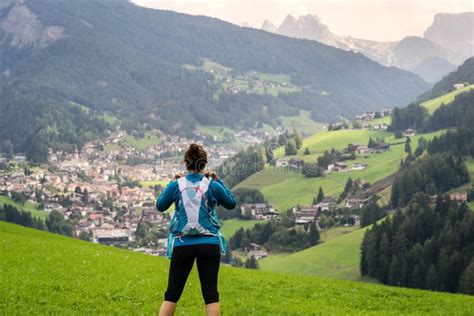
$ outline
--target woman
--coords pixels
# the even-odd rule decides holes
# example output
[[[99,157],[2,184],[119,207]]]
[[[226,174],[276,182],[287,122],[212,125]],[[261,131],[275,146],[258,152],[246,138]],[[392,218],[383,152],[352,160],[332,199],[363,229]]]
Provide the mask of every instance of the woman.
[[[189,274],[196,259],[203,297],[206,304],[206,315],[220,315],[219,295],[217,287],[220,258],[221,254],[225,254],[226,248],[225,241],[219,230],[220,226],[215,207],[221,205],[228,209],[233,209],[236,205],[234,197],[214,171],[203,174],[203,171],[207,163],[207,153],[201,145],[191,144],[185,153],[184,160],[188,171],[188,175],[177,174],[157,200],[156,207],[161,212],[166,211],[174,202],[175,206],[175,212],[171,220],[168,236],[168,255],[171,259],[168,282],[168,287],[165,293],[165,299],[161,306],[159,316],[173,315]]]

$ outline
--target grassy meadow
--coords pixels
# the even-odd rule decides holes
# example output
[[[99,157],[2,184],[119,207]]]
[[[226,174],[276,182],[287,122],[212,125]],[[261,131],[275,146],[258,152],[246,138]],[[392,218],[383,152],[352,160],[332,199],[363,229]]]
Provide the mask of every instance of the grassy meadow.
[[[0,277],[2,284],[0,291],[0,313],[4,315],[51,314],[84,315],[155,315],[161,302],[167,281],[168,263],[167,259],[94,244],[6,223],[0,221]],[[380,285],[337,280],[328,280],[311,276],[301,276],[222,266],[220,273],[219,284],[223,315],[318,315],[337,314],[366,315],[389,314],[393,315],[406,314],[428,315],[439,314],[466,315],[472,312],[474,297],[384,286]],[[177,315],[204,315],[204,307],[196,271],[194,268],[178,306]]]
[[[161,142],[160,138],[156,135],[150,132],[147,132],[143,138],[138,138],[132,135],[127,134],[121,144],[135,148],[137,150],[145,150],[150,147],[154,145],[160,144]]]
[[[472,84],[458,90],[455,90],[451,92],[436,98],[421,103],[421,105],[427,108],[430,114],[433,114],[437,108],[438,108],[443,104],[448,104],[452,102],[456,96],[464,92],[470,91],[470,90],[474,89],[474,84]]]
[[[296,253],[282,256],[270,256],[259,261],[261,269],[269,271],[302,274],[316,275],[322,277],[351,280],[362,280],[359,272],[360,250],[360,244],[366,229],[358,229],[351,232]]]
[[[253,227],[258,223],[264,223],[264,221],[256,220],[247,220],[231,219],[229,220],[223,221],[223,225],[221,229],[221,233],[228,239],[232,236],[233,236],[236,231],[241,228],[248,229]]]

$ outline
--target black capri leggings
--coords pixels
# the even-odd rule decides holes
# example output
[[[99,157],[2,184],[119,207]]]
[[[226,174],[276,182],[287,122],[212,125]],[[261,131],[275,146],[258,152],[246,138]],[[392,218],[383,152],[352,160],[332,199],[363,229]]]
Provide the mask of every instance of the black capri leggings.
[[[168,282],[168,287],[165,293],[165,301],[177,303],[182,293],[189,274],[192,269],[195,259],[196,259],[203,297],[206,304],[219,302],[219,297],[217,284],[218,282],[218,273],[220,262],[220,249],[219,245],[211,244],[198,244],[194,245],[180,246],[174,248],[173,251],[170,266]]]

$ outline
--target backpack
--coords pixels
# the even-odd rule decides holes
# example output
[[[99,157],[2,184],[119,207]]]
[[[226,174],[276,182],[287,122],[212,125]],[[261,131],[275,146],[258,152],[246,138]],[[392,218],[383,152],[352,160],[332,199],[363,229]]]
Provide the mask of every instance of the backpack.
[[[209,235],[218,237],[222,255],[225,255],[226,249],[226,245],[225,240],[220,232],[220,224],[215,209],[209,209],[206,193],[212,180],[208,179],[204,175],[201,180],[194,183],[190,181],[185,177],[182,177],[177,180],[179,189],[179,198],[176,209],[170,222],[168,234],[168,242],[167,257],[171,258],[175,240],[185,236]]]

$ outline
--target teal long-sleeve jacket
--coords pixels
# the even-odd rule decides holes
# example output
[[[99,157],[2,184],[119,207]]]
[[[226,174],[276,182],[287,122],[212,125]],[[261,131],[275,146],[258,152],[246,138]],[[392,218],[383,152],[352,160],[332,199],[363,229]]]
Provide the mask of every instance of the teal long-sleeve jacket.
[[[213,210],[218,204],[228,209],[232,209],[236,207],[236,201],[231,191],[226,187],[221,179],[210,181],[209,187],[206,193],[206,198],[208,202],[208,207]],[[168,185],[156,201],[156,207],[158,211],[163,212],[167,210],[174,202],[175,205],[175,209],[177,209],[177,204],[179,200],[180,194],[178,183],[175,179],[168,184]],[[215,236],[185,236],[175,242],[174,247],[195,244],[219,244],[219,238]],[[186,179],[194,183],[200,181],[204,175],[200,173],[189,173],[186,175]]]

